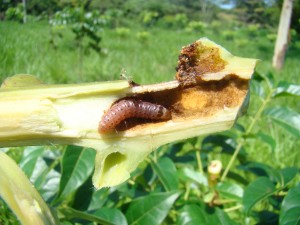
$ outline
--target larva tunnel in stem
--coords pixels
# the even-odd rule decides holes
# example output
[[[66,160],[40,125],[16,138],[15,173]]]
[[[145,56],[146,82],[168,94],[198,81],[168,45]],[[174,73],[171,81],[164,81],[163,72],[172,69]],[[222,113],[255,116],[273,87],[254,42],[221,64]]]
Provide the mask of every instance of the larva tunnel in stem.
[[[96,188],[111,186],[119,184],[129,178],[130,174],[149,153],[164,144],[200,135],[222,131],[231,128],[239,113],[247,101],[249,82],[253,73],[257,60],[237,57],[231,54],[223,48],[206,38],[203,38],[181,50],[177,69],[176,80],[168,82],[149,85],[138,85],[126,80],[85,84],[47,85],[43,84],[31,75],[17,75],[8,79],[3,82],[0,93],[0,147],[12,146],[60,144],[69,144],[90,147],[94,148],[97,152],[93,182]],[[106,114],[114,124],[108,125],[110,121],[105,121],[105,126],[110,126],[107,133],[98,128]],[[170,115],[161,118],[157,117],[163,113],[167,113]]]

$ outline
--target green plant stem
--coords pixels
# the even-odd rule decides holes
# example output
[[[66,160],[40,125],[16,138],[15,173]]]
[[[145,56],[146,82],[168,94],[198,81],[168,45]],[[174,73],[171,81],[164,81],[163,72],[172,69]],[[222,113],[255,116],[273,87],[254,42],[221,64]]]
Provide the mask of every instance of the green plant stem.
[[[201,157],[200,153],[201,149],[197,150],[196,151],[196,156],[198,168],[199,172],[203,174],[203,168],[202,164]]]
[[[239,152],[242,147],[242,142],[240,142],[237,146],[234,152],[234,153],[231,158],[225,170],[224,171],[220,180],[221,182],[225,182],[224,181],[231,167],[237,156]]]
[[[217,199],[213,201],[214,204],[219,205],[227,204],[235,202],[237,202],[237,200],[231,199]]]
[[[285,191],[281,191],[276,195],[279,196],[285,196],[289,193]]]
[[[257,122],[261,115],[267,104],[270,100],[272,96],[273,92],[272,90],[267,97],[263,102],[259,109],[255,115],[255,116],[251,123],[246,131],[246,134],[249,134],[252,130],[256,122]]]
[[[224,209],[224,212],[229,212],[237,210],[243,207],[241,206],[243,205],[237,205],[226,209]]]
[[[133,179],[129,179],[128,182],[129,184],[133,186],[134,184],[135,186],[135,181]]]
[[[251,132],[254,126],[261,116],[261,115],[267,104],[270,100],[272,96],[273,92],[273,90],[271,90],[269,94],[265,100],[264,100],[259,109],[255,115],[253,119],[245,133],[247,135]],[[241,139],[238,143],[237,147],[236,147],[232,156],[227,166],[224,171],[220,180],[223,183],[231,167],[240,151],[243,145],[244,141],[244,139]]]
[[[189,196],[190,190],[190,184],[188,183],[185,185],[186,189],[184,196],[184,200],[187,201]]]

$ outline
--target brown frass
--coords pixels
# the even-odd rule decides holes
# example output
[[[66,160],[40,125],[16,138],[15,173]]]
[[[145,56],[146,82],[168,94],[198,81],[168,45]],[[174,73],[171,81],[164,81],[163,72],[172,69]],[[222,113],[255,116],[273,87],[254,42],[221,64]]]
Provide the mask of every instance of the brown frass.
[[[183,86],[194,85],[202,82],[201,76],[206,73],[213,73],[218,72],[224,69],[227,63],[220,57],[220,53],[219,48],[215,47],[210,47],[204,46],[199,40],[187,46],[183,47],[180,54],[178,58],[178,64],[176,69],[177,73],[176,74],[176,78]]]

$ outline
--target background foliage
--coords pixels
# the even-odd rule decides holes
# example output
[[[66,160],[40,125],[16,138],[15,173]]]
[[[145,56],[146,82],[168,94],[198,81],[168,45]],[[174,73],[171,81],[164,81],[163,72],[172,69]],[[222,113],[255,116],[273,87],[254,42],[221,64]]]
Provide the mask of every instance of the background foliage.
[[[35,74],[47,83],[71,83],[118,79],[121,73],[139,83],[153,83],[173,79],[178,54],[181,47],[205,36],[220,44],[236,55],[261,59],[251,83],[251,98],[247,114],[240,118],[232,130],[203,137],[199,137],[163,146],[149,156],[132,175],[129,181],[116,187],[94,190],[91,181],[95,154],[94,150],[71,146],[59,146],[12,148],[1,148],[17,162],[49,205],[55,209],[63,224],[261,224],[297,224],[300,205],[299,193],[300,141],[300,119],[299,110],[300,82],[299,55],[300,51],[299,28],[299,1],[295,1],[289,47],[283,71],[275,71],[270,67],[282,1],[252,1],[234,0],[230,1],[154,0],[149,1],[135,0],[101,0],[72,1],[64,0],[38,1],[26,0],[28,23],[22,24],[24,12],[22,2],[6,0],[0,3],[0,32],[0,79],[19,73]],[[4,202],[0,203],[0,224],[19,224]],[[207,171],[212,160],[220,160],[223,165],[222,173],[215,181]]]

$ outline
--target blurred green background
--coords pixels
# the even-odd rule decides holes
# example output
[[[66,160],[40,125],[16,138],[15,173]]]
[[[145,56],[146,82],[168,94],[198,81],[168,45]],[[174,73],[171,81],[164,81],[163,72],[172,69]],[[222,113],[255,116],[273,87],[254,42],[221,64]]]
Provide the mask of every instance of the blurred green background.
[[[0,73],[1,79],[19,73],[27,73],[36,75],[46,82],[51,83],[68,83],[118,79],[123,69],[128,76],[137,82],[150,83],[169,80],[174,77],[178,54],[182,46],[189,44],[201,37],[207,37],[226,48],[235,55],[261,59],[258,70],[264,72],[271,70],[271,62],[277,31],[282,1],[216,1],[150,0],[102,1],[98,0],[86,1],[61,1],[57,0],[43,1],[26,0],[26,24],[22,23],[24,16],[24,8],[21,1],[15,1],[3,0],[0,6],[1,10],[0,18],[4,19],[0,24],[0,60],[1,64]],[[298,39],[300,30],[299,19],[299,2],[295,2],[293,18],[290,33],[290,44],[285,67],[282,73],[290,81],[299,82],[299,69],[296,65],[300,46]]]

